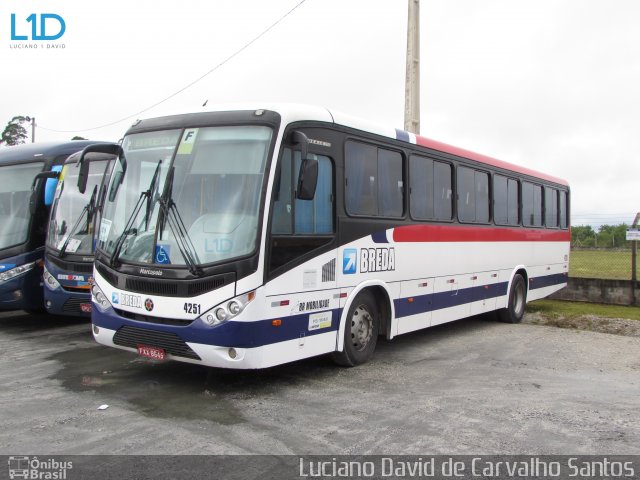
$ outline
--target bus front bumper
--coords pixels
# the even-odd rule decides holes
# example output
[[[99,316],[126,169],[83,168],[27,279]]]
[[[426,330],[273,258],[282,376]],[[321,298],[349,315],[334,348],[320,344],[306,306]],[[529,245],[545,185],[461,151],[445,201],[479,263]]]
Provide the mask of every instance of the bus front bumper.
[[[262,361],[263,357],[263,347],[249,348],[238,348],[212,345],[189,342],[183,342],[184,345],[171,344],[171,349],[180,349],[182,353],[174,353],[166,352],[166,359],[221,368],[236,369],[256,369],[265,367]],[[107,328],[98,326],[94,324],[92,330],[94,338],[99,344],[138,353],[138,346],[155,346],[160,344],[156,341],[151,341],[152,345],[145,344],[145,336],[135,337],[135,332],[125,339],[123,334],[116,337],[117,331]],[[148,329],[147,334],[152,332]]]

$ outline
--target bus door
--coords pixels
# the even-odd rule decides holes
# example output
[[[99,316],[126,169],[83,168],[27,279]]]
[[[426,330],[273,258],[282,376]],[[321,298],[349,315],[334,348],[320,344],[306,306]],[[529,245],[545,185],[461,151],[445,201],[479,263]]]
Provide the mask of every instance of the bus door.
[[[267,278],[266,293],[275,309],[272,314],[278,316],[289,316],[299,330],[301,347],[307,335],[338,329],[340,296],[336,288],[335,207],[335,196],[334,163],[329,156],[315,153],[311,147],[306,157],[318,161],[318,178],[314,197],[310,201],[297,198],[298,179],[302,162],[300,149],[292,145],[283,147],[276,171],[271,208],[270,230],[268,235]]]

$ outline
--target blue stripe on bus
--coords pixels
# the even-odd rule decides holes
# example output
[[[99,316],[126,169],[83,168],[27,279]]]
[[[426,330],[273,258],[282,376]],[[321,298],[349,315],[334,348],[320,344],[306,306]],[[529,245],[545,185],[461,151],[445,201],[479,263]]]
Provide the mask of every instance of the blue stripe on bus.
[[[567,273],[561,273],[538,277],[529,279],[529,289],[532,290],[543,288],[560,284],[567,283]]]
[[[497,283],[498,284],[484,285],[451,291],[410,297],[414,299],[410,303],[409,298],[404,298],[394,301],[397,319],[398,318],[454,307],[478,301],[491,299],[506,295],[508,284],[507,282]]]
[[[396,135],[396,139],[402,141],[409,143],[410,143],[410,136],[408,132],[399,129],[395,129]]]
[[[372,241],[375,243],[389,243],[386,230],[382,230],[371,234]]]
[[[116,330],[125,325],[129,325],[145,329],[151,332],[156,331],[174,333],[186,342],[212,345],[225,347],[252,348],[329,332],[337,330],[342,309],[336,309],[313,312],[307,312],[298,315],[278,317],[281,321],[281,325],[276,327],[272,325],[272,319],[249,322],[243,322],[229,321],[215,327],[210,327],[197,320],[187,326],[180,326],[164,325],[132,320],[120,317],[114,312],[110,314],[103,314],[95,306],[92,315],[92,323],[100,327]],[[330,327],[309,331],[309,315],[316,313],[324,313],[329,311],[332,313],[332,322]]]
[[[225,347],[253,348],[338,330],[338,325],[343,309],[331,309],[332,319],[331,327],[309,331],[309,315],[327,311],[307,312],[291,316],[276,317],[281,320],[281,325],[276,327],[271,323],[276,318],[251,322],[241,322],[229,321],[215,327],[209,327],[197,320],[187,326],[177,326],[156,324],[136,321],[119,317],[115,313],[105,314],[94,308],[91,321],[99,327],[117,330],[126,324],[154,331],[170,332],[179,336],[183,341],[187,342]],[[458,290],[457,294],[446,292],[410,297],[414,299],[410,303],[408,297],[395,300],[396,318],[400,318],[457,306],[487,299],[496,298],[507,294],[508,282],[502,282],[496,284],[484,285]],[[534,278],[530,280],[531,289],[566,283],[566,277],[563,273]]]

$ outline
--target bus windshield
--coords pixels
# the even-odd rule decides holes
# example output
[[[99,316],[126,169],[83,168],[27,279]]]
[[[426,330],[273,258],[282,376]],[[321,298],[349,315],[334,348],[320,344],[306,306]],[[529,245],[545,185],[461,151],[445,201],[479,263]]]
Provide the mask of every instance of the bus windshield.
[[[261,126],[226,126],[150,132],[130,135],[123,140],[123,155],[113,169],[99,234],[98,247],[115,260],[127,262],[194,266],[215,263],[250,254],[256,247],[260,203],[267,157],[272,136],[272,129]]]
[[[89,255],[93,253],[93,239],[95,212],[98,205],[99,188],[108,166],[108,160],[90,161],[88,178],[84,194],[79,192],[78,183],[79,167],[73,163],[65,165],[61,173],[56,193],[56,199],[52,207],[47,243],[48,246],[62,253]]]
[[[43,170],[44,162],[32,162],[34,163],[0,166],[0,250],[24,243],[27,239],[30,220],[29,203],[32,183],[35,176]]]

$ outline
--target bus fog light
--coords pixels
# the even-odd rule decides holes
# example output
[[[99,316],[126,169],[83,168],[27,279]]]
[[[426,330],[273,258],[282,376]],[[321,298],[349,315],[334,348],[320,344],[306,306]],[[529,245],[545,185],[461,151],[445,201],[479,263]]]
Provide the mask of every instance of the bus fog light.
[[[93,333],[96,335],[98,335],[100,330],[98,326],[97,325],[93,325]]]
[[[238,315],[242,310],[242,306],[237,300],[233,300],[228,304],[227,308],[230,314],[234,316]]]
[[[49,300],[48,299],[45,303],[47,309],[50,309],[52,306],[52,302]]]
[[[228,353],[228,354],[231,359],[235,359],[237,356],[237,351],[233,348],[229,348]]]

